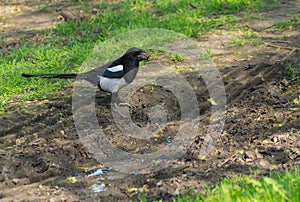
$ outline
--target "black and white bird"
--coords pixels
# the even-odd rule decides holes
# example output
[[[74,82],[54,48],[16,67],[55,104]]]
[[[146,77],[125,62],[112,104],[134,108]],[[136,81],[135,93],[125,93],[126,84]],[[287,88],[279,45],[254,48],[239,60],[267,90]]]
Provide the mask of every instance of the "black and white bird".
[[[32,77],[55,78],[63,79],[74,78],[78,78],[83,79],[89,82],[94,85],[98,85],[101,90],[108,92],[112,94],[112,98],[117,98],[113,100],[113,104],[118,104],[118,93],[120,89],[130,84],[135,78],[138,72],[139,68],[139,62],[144,60],[148,60],[150,55],[138,48],[130,48],[124,55],[114,61],[101,66],[94,69],[85,73],[79,74],[74,73],[66,74],[27,74],[23,73],[22,76],[25,77]]]

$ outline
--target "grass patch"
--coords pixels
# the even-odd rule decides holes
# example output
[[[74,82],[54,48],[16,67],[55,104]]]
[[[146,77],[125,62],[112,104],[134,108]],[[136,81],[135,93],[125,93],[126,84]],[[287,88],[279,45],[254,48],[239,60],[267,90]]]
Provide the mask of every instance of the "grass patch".
[[[300,17],[296,14],[291,14],[291,19],[287,21],[276,21],[274,25],[276,29],[282,30],[285,29],[291,29],[295,27],[295,26],[299,24],[300,20]]]
[[[294,168],[289,171],[285,172],[272,171],[268,176],[253,177],[247,176],[232,176],[224,179],[213,188],[208,188],[204,191],[197,193],[187,193],[172,201],[177,202],[193,201],[196,202],[217,202],[221,201],[228,202],[238,201],[243,202],[264,201],[273,202],[283,202],[287,201],[292,202],[298,202],[300,199],[300,168]],[[147,201],[145,195],[139,195],[139,200],[143,202]]]
[[[286,66],[286,69],[289,73],[291,78],[294,79],[298,77],[297,73],[296,72],[295,67],[290,63],[286,63],[285,68]]]
[[[183,56],[179,54],[174,54],[176,55],[170,55],[169,57],[171,61],[176,62],[183,62],[184,60],[184,56]]]
[[[254,46],[258,46],[263,45],[266,43],[261,39],[257,38],[256,34],[253,31],[249,29],[239,29],[239,32],[243,34],[242,35],[236,39],[230,40],[231,45],[232,44],[235,44],[240,46],[244,46],[249,44]]]
[[[262,4],[263,0],[215,0],[211,1],[201,0],[191,0],[187,1],[181,0],[159,0],[155,1],[137,0],[130,0],[128,1],[121,1],[117,4],[109,4],[103,3],[98,6],[100,12],[96,15],[91,15],[88,19],[79,22],[67,21],[65,23],[57,25],[56,28],[35,33],[36,38],[25,39],[12,43],[3,38],[0,39],[1,41],[0,63],[1,67],[0,74],[0,114],[7,110],[12,100],[21,100],[44,99],[70,82],[68,81],[53,79],[41,79],[37,78],[29,79],[25,79],[20,76],[22,72],[29,73],[58,73],[81,72],[80,67],[92,51],[95,44],[106,45],[104,41],[119,34],[132,30],[144,28],[161,28],[171,30],[185,35],[191,37],[199,37],[206,32],[224,25],[230,25],[231,29],[235,27],[238,21],[234,14],[244,10],[246,14],[257,11]],[[51,5],[42,3],[39,10],[43,12]],[[113,46],[109,47],[104,47],[108,50],[113,50]],[[105,61],[113,59],[113,57],[106,57]],[[135,41],[134,37],[131,38],[131,42]],[[181,60],[181,58],[176,58],[173,60]]]
[[[49,2],[45,2],[47,3],[38,4],[37,7],[37,8],[39,12],[43,12],[47,10],[49,7]]]

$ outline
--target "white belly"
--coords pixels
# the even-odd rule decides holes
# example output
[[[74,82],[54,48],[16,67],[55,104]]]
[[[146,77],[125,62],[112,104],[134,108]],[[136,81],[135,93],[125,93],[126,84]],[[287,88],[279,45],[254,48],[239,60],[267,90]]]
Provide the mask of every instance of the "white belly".
[[[119,79],[115,78],[108,78],[100,76],[99,79],[99,83],[102,90],[112,93],[116,93],[122,88],[128,85],[124,79],[122,78]]]

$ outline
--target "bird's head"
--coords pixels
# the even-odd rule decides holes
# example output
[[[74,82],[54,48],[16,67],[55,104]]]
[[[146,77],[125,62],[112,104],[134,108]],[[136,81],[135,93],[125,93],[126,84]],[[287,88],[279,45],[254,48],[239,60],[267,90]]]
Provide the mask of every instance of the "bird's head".
[[[139,62],[144,60],[148,60],[150,56],[150,54],[148,54],[144,51],[138,48],[133,47],[133,48],[128,49],[126,53],[125,52],[126,57],[127,57],[131,60],[135,60],[133,61]]]

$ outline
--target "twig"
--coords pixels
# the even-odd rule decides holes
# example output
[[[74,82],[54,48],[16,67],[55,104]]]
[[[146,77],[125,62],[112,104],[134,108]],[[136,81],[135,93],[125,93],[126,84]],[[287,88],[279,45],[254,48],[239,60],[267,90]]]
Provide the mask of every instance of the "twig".
[[[218,165],[218,167],[222,167],[223,166],[229,162],[232,162],[237,159],[237,155],[241,152],[237,152],[231,156],[230,157],[230,158],[225,159],[223,162]]]
[[[300,48],[295,47],[281,46],[273,44],[267,42],[266,45],[272,47],[283,49],[296,50],[300,50]]]
[[[292,50],[288,53],[290,54],[288,54],[282,59],[279,61],[282,63],[286,60],[294,53],[295,53],[295,52],[300,50],[300,48],[295,47],[279,46],[274,44],[268,43],[265,44],[268,46],[273,47],[281,49],[285,49]]]
[[[291,50],[289,54],[284,57],[281,61],[282,62],[283,62],[288,58],[295,52],[300,49],[294,49],[292,50]]]

